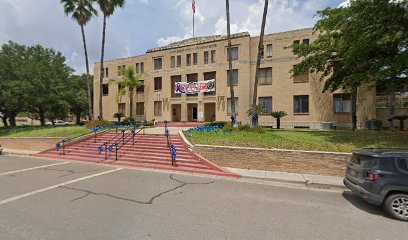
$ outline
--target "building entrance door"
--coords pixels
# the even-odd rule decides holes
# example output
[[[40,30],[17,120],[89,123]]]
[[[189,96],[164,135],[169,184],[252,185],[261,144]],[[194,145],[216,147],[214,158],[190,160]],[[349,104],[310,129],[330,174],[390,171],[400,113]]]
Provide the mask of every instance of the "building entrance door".
[[[172,122],[180,122],[181,120],[181,104],[173,104],[172,107]]]
[[[193,107],[192,112],[192,119],[193,121],[197,121],[197,107]]]

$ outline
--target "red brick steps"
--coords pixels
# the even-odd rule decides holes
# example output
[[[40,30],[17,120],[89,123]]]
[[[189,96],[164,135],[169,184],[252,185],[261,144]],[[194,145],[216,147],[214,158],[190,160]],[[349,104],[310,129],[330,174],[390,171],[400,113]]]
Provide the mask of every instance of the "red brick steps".
[[[237,177],[241,176],[227,171],[219,167],[200,156],[190,151],[179,135],[170,135],[171,142],[176,148],[177,153],[176,166],[171,166],[171,156],[169,148],[167,144],[167,139],[164,135],[141,135],[139,134],[135,136],[135,145],[133,146],[131,135],[124,139],[129,142],[118,150],[118,160],[115,162],[115,146],[113,146],[113,152],[107,154],[111,155],[105,160],[104,150],[99,156],[98,151],[98,147],[106,141],[110,140],[117,135],[114,131],[108,131],[97,136],[96,138],[92,136],[77,142],[69,144],[65,147],[65,151],[66,155],[61,155],[62,149],[58,153],[55,148],[41,152],[34,155],[44,157],[100,163],[137,167],[161,169],[198,173],[222,176]],[[115,141],[110,141],[109,146],[113,143],[120,140],[115,138]]]

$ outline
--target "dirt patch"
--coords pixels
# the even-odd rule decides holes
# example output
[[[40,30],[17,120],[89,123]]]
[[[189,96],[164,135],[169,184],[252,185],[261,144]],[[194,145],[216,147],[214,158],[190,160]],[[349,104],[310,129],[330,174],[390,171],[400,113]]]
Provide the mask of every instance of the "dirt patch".
[[[49,149],[54,147],[57,142],[62,139],[56,138],[0,138],[0,144],[3,148],[8,149],[30,150],[31,151],[41,151]]]
[[[281,172],[285,172],[322,175],[335,176],[344,176],[347,162],[349,155],[345,154],[318,153],[300,152],[296,151],[262,150],[236,149],[228,148],[218,148],[195,146],[194,150],[205,157],[209,160],[221,166],[236,168],[261,170]]]

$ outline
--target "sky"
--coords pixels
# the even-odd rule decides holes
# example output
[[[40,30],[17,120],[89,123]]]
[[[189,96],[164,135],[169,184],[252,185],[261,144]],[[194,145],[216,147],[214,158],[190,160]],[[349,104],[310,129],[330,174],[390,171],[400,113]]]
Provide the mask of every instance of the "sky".
[[[165,45],[172,42],[192,37],[192,22],[193,16],[191,4],[192,0],[127,0],[124,8],[117,10],[107,21],[107,29],[105,55],[106,60],[126,57],[144,54],[147,49]],[[0,0],[0,45],[10,40],[22,44],[29,45],[40,44],[46,47],[62,52],[67,58],[67,64],[74,68],[77,74],[85,72],[84,54],[80,29],[76,22],[64,14],[63,7],[58,0]],[[266,33],[271,33],[291,30],[313,26],[317,20],[316,12],[327,7],[337,8],[344,0],[269,0],[268,16],[266,26]],[[196,4],[195,25],[195,36],[205,36],[217,34],[226,35],[225,0],[195,0]],[[259,35],[263,8],[263,0],[230,0],[231,29],[232,33],[248,31],[252,36]],[[100,59],[102,32],[102,13],[93,19],[85,26],[88,48],[89,60],[91,64],[91,72],[93,72],[93,64]]]

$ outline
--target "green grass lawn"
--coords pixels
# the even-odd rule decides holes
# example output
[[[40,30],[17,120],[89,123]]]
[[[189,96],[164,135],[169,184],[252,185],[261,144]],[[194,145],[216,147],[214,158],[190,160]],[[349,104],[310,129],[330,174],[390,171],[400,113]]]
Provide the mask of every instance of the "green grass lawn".
[[[278,130],[267,130],[267,132],[262,134],[258,133],[243,131],[239,131],[225,134],[221,132],[217,134],[214,132],[197,132],[193,131],[191,137],[185,134],[188,139],[194,144],[233,146],[269,148],[291,149],[304,150],[322,151],[339,152],[349,152],[355,149],[365,147],[380,147],[403,148],[408,149],[408,132],[374,131],[359,131],[355,132],[347,131],[334,131]]]
[[[12,128],[8,128],[0,127],[0,137],[55,137],[68,138],[78,136],[90,132],[85,126],[70,125],[68,126],[23,126]]]

